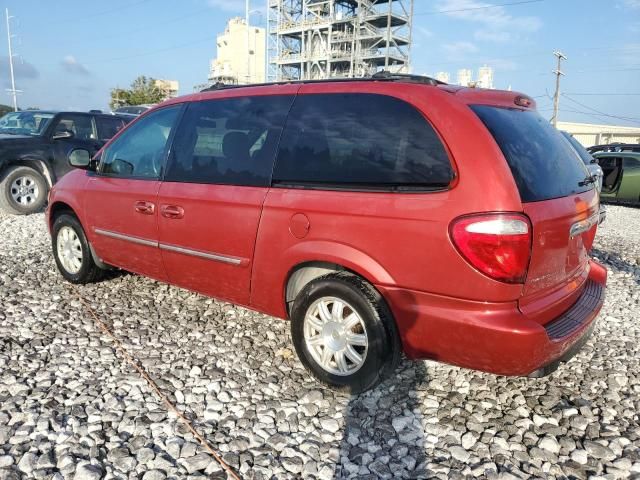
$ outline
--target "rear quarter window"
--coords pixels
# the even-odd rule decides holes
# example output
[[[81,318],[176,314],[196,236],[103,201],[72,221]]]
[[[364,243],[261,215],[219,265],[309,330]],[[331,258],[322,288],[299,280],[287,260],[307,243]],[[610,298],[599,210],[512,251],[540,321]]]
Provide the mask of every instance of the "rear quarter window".
[[[411,105],[394,97],[372,94],[341,94],[308,94],[297,97],[288,118],[282,137],[273,178],[275,184],[310,186],[320,188],[390,190],[440,189],[447,188],[453,177],[453,171],[446,151],[437,134],[422,114]]]
[[[563,197],[587,191],[594,187],[590,184],[580,185],[589,174],[585,166],[559,131],[536,112],[489,106],[477,105],[471,107],[493,136],[505,157],[512,173],[523,202],[533,202]]]

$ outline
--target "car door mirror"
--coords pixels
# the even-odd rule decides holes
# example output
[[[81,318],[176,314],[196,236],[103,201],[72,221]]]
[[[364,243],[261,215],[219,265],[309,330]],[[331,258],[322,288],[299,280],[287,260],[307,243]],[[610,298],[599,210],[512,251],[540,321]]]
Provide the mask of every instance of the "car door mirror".
[[[52,140],[70,139],[74,137],[74,136],[73,132],[67,130],[63,131],[55,132],[52,137]]]
[[[68,160],[69,164],[75,168],[83,169],[87,170],[91,170],[94,165],[92,161],[91,153],[87,150],[83,149],[75,149],[70,152],[68,156]]]

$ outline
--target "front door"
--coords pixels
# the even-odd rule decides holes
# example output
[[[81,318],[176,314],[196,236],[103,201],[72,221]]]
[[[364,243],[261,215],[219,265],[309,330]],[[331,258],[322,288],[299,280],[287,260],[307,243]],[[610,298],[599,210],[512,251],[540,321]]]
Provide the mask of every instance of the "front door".
[[[89,180],[85,200],[86,221],[91,242],[99,257],[108,264],[164,281],[166,276],[158,246],[157,225],[158,211],[157,198],[160,174],[165,162],[171,131],[182,106],[177,105],[161,109],[142,118],[130,127],[102,152],[98,170]]]
[[[285,119],[293,100],[293,95],[242,97],[197,102],[188,106],[174,139],[167,172],[159,190],[158,203],[159,240],[164,264],[171,282],[189,289],[237,303],[247,305],[249,301],[251,271],[256,237],[264,200],[269,186],[276,149]],[[292,85],[291,94],[299,87]]]
[[[51,159],[56,180],[58,180],[72,169],[67,160],[71,150],[79,148],[86,149],[93,155],[105,144],[100,140],[91,114],[75,114],[74,113],[57,115],[48,131],[49,139],[52,145],[52,159]]]

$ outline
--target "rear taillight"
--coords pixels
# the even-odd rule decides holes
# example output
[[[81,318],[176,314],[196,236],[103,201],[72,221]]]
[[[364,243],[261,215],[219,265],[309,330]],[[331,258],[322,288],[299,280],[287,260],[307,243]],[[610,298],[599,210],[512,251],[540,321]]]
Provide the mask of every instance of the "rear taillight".
[[[488,277],[506,283],[524,283],[529,263],[531,250],[531,227],[528,218],[519,214],[482,214],[462,217],[453,221],[450,230],[452,241],[462,256],[475,268]]]

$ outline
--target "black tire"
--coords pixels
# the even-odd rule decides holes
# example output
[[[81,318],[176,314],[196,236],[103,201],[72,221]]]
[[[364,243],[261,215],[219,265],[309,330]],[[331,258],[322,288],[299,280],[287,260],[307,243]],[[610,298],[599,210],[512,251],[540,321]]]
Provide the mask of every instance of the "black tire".
[[[40,172],[30,167],[22,166],[17,166],[8,168],[3,174],[0,183],[0,208],[9,213],[23,215],[35,213],[42,210],[47,200],[49,187],[46,180]],[[25,190],[21,193],[17,188],[24,186]]]
[[[373,388],[396,369],[401,357],[401,346],[395,322],[384,299],[371,285],[358,276],[345,272],[327,274],[312,281],[297,295],[291,310],[291,330],[294,346],[303,365],[321,382],[336,390],[355,394]],[[338,375],[323,368],[310,351],[306,343],[304,325],[308,310],[314,306],[315,302],[324,297],[337,298],[350,306],[361,318],[368,341],[364,362],[355,373]]]
[[[103,270],[97,266],[92,256],[86,236],[80,223],[74,215],[67,213],[63,213],[55,218],[52,230],[52,243],[53,253],[57,267],[64,278],[68,281],[75,284],[83,284],[95,282],[102,277]],[[59,257],[58,241],[59,233],[64,227],[72,229],[77,237],[78,243],[81,250],[81,260],[79,269],[76,271],[71,271],[65,267],[65,261]]]

